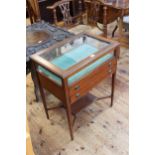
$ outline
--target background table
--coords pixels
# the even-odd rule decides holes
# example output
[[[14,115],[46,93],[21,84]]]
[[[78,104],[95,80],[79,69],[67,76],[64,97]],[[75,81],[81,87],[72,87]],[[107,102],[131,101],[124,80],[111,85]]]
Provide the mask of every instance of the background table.
[[[114,15],[116,19],[119,17],[120,18],[119,21],[119,34],[121,37],[122,33],[122,26],[123,28],[122,24],[123,26],[122,20],[123,22],[123,16],[128,15],[129,13],[129,1],[127,0],[104,0],[106,1],[101,0],[101,1],[104,5],[103,10],[104,8],[103,13],[103,36],[106,37],[107,37],[107,30],[108,18],[113,18]],[[113,12],[113,14],[111,11],[111,15],[109,12],[110,8]],[[114,11],[117,12],[117,15],[115,16],[114,13],[115,15]]]
[[[107,25],[113,22],[119,18],[121,19],[120,21],[119,19],[119,32],[121,35],[122,31],[122,20],[123,16],[129,14],[129,1],[127,0],[96,0],[96,3],[100,2],[100,6],[98,10],[98,7],[94,8],[95,16],[97,15],[98,16],[94,18],[98,20],[97,21],[95,21],[103,25],[103,29],[102,27],[103,32],[103,36],[106,37],[107,37],[108,32]],[[88,16],[88,23],[89,21],[89,17],[91,20],[92,16],[91,7],[92,0],[85,0],[87,6]]]

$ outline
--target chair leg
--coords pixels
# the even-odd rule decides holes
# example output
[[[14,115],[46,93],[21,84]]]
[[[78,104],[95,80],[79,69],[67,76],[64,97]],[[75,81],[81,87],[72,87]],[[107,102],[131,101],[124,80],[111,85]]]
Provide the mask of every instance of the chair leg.
[[[115,82],[116,76],[116,72],[112,74],[112,81],[111,94],[111,105],[110,105],[112,108],[113,104],[114,96]]]
[[[114,36],[114,34],[118,27],[117,24],[112,32],[112,39]]]

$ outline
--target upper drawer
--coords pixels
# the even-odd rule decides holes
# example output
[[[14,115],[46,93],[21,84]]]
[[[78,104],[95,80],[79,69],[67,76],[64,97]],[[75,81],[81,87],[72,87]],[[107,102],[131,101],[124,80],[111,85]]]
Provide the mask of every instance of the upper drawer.
[[[99,59],[88,66],[84,68],[67,79],[68,83],[69,87],[70,86],[77,81],[86,75],[87,75],[94,70],[99,66],[101,65],[110,59],[113,58],[113,54],[111,53],[108,54],[100,58]],[[39,65],[38,70],[47,76],[54,81],[57,85],[62,86],[62,80],[57,76],[51,72],[47,70],[41,66],[40,67]],[[67,61],[69,61],[68,59]]]

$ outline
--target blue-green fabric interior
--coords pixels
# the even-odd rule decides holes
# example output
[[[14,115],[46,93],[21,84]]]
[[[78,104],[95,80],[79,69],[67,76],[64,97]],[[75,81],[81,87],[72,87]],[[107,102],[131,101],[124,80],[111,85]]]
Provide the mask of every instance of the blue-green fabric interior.
[[[93,54],[99,50],[95,47],[88,44],[82,44],[82,45],[76,48],[71,49],[71,50],[64,54],[52,60],[51,63],[63,70],[65,70],[71,67],[84,59],[89,56]]]
[[[52,60],[51,63],[55,65],[63,70],[67,69],[72,66],[76,64],[87,57],[94,53],[98,51],[98,49],[90,45],[86,44],[83,45],[71,50],[72,51],[68,52],[61,56]],[[68,84],[70,85],[92,71],[103,63],[107,61],[108,60],[114,56],[112,55],[114,54],[110,53],[104,56],[99,59],[75,74],[68,78]],[[62,84],[62,82],[60,78],[54,74],[50,72],[44,68],[40,66],[39,67],[38,69],[55,82],[59,85],[61,86]]]

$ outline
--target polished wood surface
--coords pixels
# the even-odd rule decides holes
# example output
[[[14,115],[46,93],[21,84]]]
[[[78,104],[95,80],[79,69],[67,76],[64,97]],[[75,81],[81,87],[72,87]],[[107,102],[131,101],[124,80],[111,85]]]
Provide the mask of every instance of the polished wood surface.
[[[55,83],[55,82],[50,79],[43,74],[39,72],[38,74],[39,76],[40,82],[42,83],[42,87],[46,88],[46,89],[54,95],[63,102],[65,102],[65,95],[63,90],[62,87],[56,84]]]
[[[52,48],[60,47],[60,45],[68,43],[69,40],[71,41],[84,35],[86,34],[78,34],[80,35],[75,36],[71,38],[63,41],[54,46],[39,52],[31,56],[31,59],[35,67],[35,72],[37,77],[41,95],[46,115],[49,120],[49,117],[47,105],[45,96],[44,89],[47,90],[53,94],[59,99],[61,100],[66,108],[66,112],[67,116],[69,129],[71,138],[72,141],[73,139],[73,131],[72,110],[72,104],[73,104],[86,94],[94,87],[104,79],[112,76],[112,86],[111,101],[111,105],[113,104],[114,86],[115,82],[115,78],[114,78],[116,73],[117,61],[120,47],[118,42],[113,41],[109,39],[99,37],[92,35],[87,34],[89,36],[109,43],[109,46],[103,48],[96,53],[93,58],[86,58],[80,62],[66,70],[62,70],[49,63],[43,63],[46,62],[44,59],[39,56],[40,54],[48,52]],[[110,60],[107,62],[102,64],[93,71],[83,77],[73,84],[72,85],[68,85],[68,78],[74,74],[81,70],[85,67],[88,66],[100,58],[107,54],[112,52],[114,53],[114,57]],[[52,80],[41,73],[37,68],[38,64],[39,65],[50,71],[61,78],[62,82],[62,86],[61,87],[57,84],[52,81]],[[75,84],[80,87],[80,88],[73,92],[73,95],[71,91]],[[90,83],[89,80],[93,80]],[[57,74],[59,71],[59,75]]]

